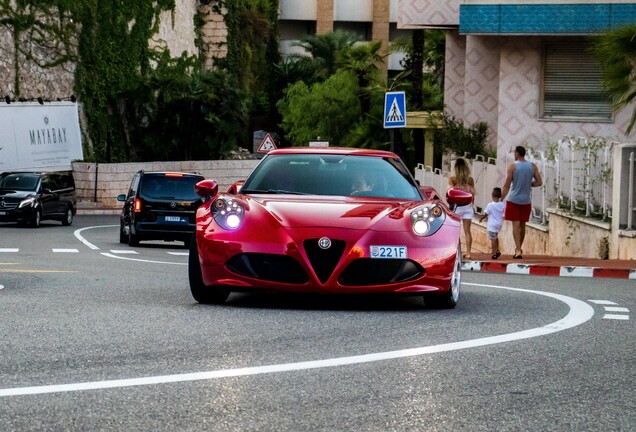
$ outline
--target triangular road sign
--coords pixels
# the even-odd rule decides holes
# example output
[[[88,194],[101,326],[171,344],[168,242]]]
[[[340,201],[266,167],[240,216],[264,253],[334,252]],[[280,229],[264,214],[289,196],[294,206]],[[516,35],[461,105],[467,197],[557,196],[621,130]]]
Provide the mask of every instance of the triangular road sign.
[[[269,151],[277,149],[277,147],[274,140],[270,134],[268,133],[262,141],[257,150],[257,152],[262,153],[268,153]]]

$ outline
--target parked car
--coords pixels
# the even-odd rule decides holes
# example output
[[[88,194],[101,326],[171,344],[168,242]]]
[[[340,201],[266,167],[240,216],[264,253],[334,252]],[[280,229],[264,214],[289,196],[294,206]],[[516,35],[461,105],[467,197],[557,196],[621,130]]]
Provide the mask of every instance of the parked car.
[[[210,198],[197,211],[196,228],[189,255],[189,282],[192,295],[200,303],[223,303],[232,291],[275,291],[321,293],[385,293],[423,296],[426,302],[437,306],[453,308],[459,300],[461,279],[460,220],[430,187],[420,187],[398,156],[388,151],[344,148],[288,148],[269,151],[245,181],[235,184],[225,193],[220,193],[216,181],[206,179],[196,185],[197,194]],[[472,194],[452,188],[447,194],[448,204],[464,205],[471,202]]]
[[[195,193],[195,185],[204,179],[202,175],[193,173],[173,172],[152,172],[138,171],[133,177],[127,194],[118,195],[117,200],[124,203],[120,218],[120,230],[119,241],[134,246],[146,240],[182,241],[188,245],[194,231],[196,210],[204,200]]]
[[[3,172],[0,176],[0,222],[17,222],[22,225],[27,225],[37,228],[43,220],[57,220],[66,226],[71,225],[76,211],[77,200],[74,179],[71,171],[39,172],[15,171],[17,172]]]

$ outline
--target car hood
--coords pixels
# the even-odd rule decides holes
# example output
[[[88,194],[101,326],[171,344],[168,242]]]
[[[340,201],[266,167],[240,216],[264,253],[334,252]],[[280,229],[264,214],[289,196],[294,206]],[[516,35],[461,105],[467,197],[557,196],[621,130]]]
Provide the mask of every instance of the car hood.
[[[0,189],[0,199],[1,199],[5,198],[14,200],[18,200],[37,195],[33,192],[29,191],[19,191],[3,189]]]
[[[421,201],[408,201],[392,199],[375,199],[360,197],[332,197],[327,198],[316,196],[294,196],[293,198],[267,195],[269,196],[243,196],[248,208],[248,213],[257,214],[266,212],[278,222],[281,226],[293,228],[326,227],[367,230],[375,228],[386,230],[387,224],[398,225],[394,229],[404,229],[402,221],[406,210],[425,203]],[[384,225],[379,228],[378,224]]]

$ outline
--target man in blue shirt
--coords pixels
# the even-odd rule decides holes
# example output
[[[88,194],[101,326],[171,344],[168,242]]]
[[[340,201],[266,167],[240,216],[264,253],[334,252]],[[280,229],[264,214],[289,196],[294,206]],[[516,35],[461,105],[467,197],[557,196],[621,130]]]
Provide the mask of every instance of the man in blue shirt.
[[[508,166],[506,179],[502,191],[502,199],[507,197],[504,213],[504,220],[508,220],[512,222],[512,229],[515,246],[515,253],[512,258],[518,259],[522,258],[522,247],[525,237],[525,229],[531,213],[531,193],[532,187],[538,187],[542,185],[542,179],[538,169],[535,164],[525,160],[526,149],[522,146],[516,146],[514,155],[516,161]]]

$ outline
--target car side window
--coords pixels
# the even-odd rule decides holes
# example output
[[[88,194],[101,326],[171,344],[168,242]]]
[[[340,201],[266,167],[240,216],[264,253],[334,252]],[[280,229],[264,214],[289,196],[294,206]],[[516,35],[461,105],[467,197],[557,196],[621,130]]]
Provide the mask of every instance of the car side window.
[[[128,193],[128,197],[134,196],[137,192],[140,179],[140,175],[139,174],[135,174],[131,183],[130,188]]]

